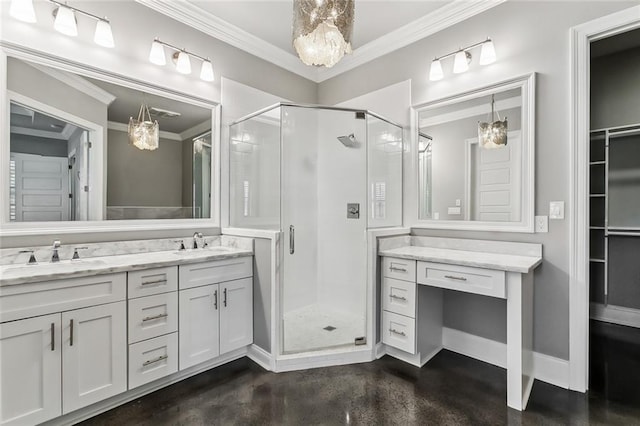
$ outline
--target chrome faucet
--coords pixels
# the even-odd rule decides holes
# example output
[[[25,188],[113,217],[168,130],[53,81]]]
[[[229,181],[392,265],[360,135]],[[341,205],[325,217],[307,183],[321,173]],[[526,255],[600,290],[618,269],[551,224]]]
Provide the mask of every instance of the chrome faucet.
[[[193,249],[197,249],[198,247],[198,239],[202,239],[203,238],[203,234],[200,232],[195,232],[193,236]]]
[[[52,263],[59,262],[60,260],[58,252],[58,250],[61,246],[61,242],[59,240],[55,240],[53,243],[53,251],[51,261]]]

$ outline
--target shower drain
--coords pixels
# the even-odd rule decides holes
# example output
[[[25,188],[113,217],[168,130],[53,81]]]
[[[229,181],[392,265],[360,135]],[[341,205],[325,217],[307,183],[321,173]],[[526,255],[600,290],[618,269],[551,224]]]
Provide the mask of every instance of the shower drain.
[[[336,327],[331,326],[330,324],[329,326],[322,328],[327,331],[332,331],[336,329]]]

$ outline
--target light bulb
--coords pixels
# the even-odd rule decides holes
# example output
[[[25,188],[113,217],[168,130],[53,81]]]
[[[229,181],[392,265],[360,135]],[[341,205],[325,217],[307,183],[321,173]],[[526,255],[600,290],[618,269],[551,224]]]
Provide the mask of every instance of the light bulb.
[[[191,72],[191,66],[189,56],[184,50],[180,51],[178,55],[176,64],[176,68],[179,73],[186,74],[190,74]]]
[[[166,64],[166,60],[165,56],[164,47],[158,40],[154,40],[150,53],[149,58],[150,62],[157,65],[161,65],[161,66]]]
[[[491,39],[489,39],[482,44],[479,62],[481,65],[485,65],[490,64],[496,61],[496,54],[494,45]]]
[[[200,78],[204,81],[205,81],[209,82],[214,81],[214,76],[213,67],[211,61],[207,59],[202,64],[200,75]]]
[[[436,59],[432,61],[429,75],[429,79],[432,81],[437,81],[442,79],[443,77],[443,73],[442,66],[440,60]]]
[[[465,72],[469,69],[469,62],[471,59],[471,54],[468,52],[462,50],[457,52],[454,58],[454,62],[453,73],[457,74]]]
[[[77,36],[78,33],[77,30],[76,20],[74,11],[70,7],[60,5],[57,10],[56,17],[54,23],[54,28],[59,32],[66,35],[71,36]]]
[[[105,20],[98,20],[96,26],[94,38],[94,42],[99,45],[104,47],[111,48],[115,47],[112,31],[109,21]]]
[[[12,0],[10,6],[10,16],[21,21],[29,23],[36,23],[36,17],[32,0]]]

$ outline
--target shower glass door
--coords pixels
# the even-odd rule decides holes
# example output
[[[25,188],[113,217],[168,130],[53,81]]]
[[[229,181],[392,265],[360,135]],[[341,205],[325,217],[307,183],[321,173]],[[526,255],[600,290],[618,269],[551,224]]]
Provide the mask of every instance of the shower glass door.
[[[367,131],[365,115],[357,112],[289,106],[282,106],[282,153],[281,170],[282,176],[281,221],[284,238],[281,288],[282,354],[291,354],[347,346],[355,346],[356,340],[366,335],[366,270],[367,176]]]

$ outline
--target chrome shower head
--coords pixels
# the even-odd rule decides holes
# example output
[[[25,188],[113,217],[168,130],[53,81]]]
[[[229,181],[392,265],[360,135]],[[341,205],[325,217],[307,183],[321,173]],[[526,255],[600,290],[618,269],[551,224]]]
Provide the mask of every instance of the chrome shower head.
[[[342,136],[338,136],[337,138],[344,146],[349,147],[354,147],[358,145],[358,141],[355,139],[355,135],[353,133],[348,135]]]

